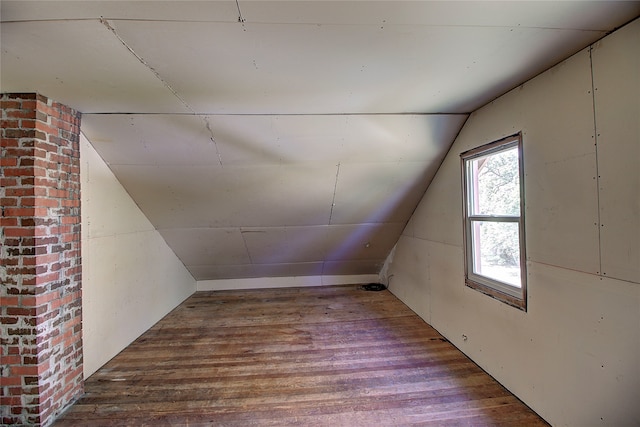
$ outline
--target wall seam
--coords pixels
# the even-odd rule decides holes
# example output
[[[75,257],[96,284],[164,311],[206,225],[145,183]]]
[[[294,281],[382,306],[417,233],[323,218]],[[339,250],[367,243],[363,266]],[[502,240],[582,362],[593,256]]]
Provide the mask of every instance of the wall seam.
[[[598,149],[599,136],[597,122],[596,99],[595,93],[597,90],[594,77],[593,60],[593,50],[594,46],[593,44],[589,46],[589,60],[591,83],[592,106],[593,112],[593,131],[596,173],[595,179],[596,183],[597,224],[596,224],[598,235],[598,273],[601,277],[605,275],[602,268],[602,248],[601,233],[603,225],[601,219],[600,190],[601,189],[600,180]]]

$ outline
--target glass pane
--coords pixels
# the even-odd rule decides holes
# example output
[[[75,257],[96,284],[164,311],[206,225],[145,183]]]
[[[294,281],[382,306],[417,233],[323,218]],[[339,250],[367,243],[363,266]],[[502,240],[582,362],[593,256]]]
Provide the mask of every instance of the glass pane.
[[[473,261],[473,272],[510,285],[521,288],[519,235],[518,222],[500,222],[474,221],[471,223],[472,229]]]
[[[503,151],[468,161],[468,166],[470,204],[469,209],[471,215],[507,215],[520,216],[520,194],[518,148],[514,147]]]

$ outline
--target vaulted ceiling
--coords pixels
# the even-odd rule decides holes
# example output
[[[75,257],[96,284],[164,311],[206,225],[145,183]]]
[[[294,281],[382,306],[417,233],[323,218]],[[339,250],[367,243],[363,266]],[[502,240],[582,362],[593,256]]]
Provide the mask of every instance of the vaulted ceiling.
[[[640,14],[640,2],[590,1],[413,1],[121,1],[1,1],[1,87],[3,92],[38,92],[83,112],[82,132],[196,279],[377,273],[430,182],[469,113],[562,60]]]

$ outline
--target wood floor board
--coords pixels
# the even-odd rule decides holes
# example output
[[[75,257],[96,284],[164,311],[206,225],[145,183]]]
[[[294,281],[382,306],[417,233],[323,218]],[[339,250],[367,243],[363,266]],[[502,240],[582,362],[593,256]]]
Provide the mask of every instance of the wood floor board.
[[[110,426],[367,426],[443,425],[478,426],[547,426],[545,422],[411,311],[388,291],[368,292],[356,285],[328,287],[202,292],[193,295],[88,379],[85,385],[85,395],[56,422],[55,427],[83,425]]]

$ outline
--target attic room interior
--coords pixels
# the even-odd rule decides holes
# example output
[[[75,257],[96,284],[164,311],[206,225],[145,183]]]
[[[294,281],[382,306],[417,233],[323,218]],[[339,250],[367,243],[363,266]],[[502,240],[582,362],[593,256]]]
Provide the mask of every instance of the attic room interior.
[[[0,327],[2,425],[512,425],[631,426],[640,424],[640,1],[19,1],[0,2],[0,88],[2,105]],[[366,284],[382,285],[382,292],[366,291]]]

